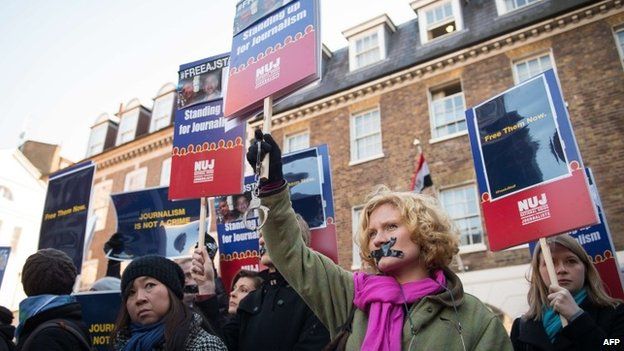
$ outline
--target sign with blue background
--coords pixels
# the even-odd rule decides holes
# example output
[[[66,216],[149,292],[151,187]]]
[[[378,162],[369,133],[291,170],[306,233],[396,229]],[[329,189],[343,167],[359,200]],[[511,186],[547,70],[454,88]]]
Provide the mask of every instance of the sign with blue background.
[[[9,247],[0,247],[0,288],[2,285],[3,277],[6,270],[6,269],[10,255],[11,248]]]
[[[599,221],[589,191],[580,156],[557,76],[552,68],[473,107],[466,110],[466,119],[481,202],[491,250],[496,251],[594,224]]]
[[[91,339],[93,345],[97,350],[104,351],[110,350],[112,346],[112,333],[118,312],[121,305],[121,296],[119,291],[104,291],[98,292],[79,293],[74,295],[80,304],[82,309],[82,318],[87,326]]]
[[[197,241],[199,225],[200,200],[169,201],[168,196],[168,187],[155,188],[111,195],[117,214],[117,231],[121,236],[123,247],[108,254],[109,258],[125,260],[150,254],[156,254],[170,258],[185,257],[189,256]]]
[[[77,269],[81,271],[83,256],[83,248],[87,226],[87,222],[95,165],[89,161],[62,170],[50,176],[44,207],[40,232],[38,249],[53,248],[63,251],[71,257]]]

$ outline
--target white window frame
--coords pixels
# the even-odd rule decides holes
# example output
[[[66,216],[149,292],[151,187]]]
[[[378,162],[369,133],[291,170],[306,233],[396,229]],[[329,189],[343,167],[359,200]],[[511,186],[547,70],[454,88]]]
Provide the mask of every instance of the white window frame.
[[[132,191],[144,189],[146,184],[147,176],[147,167],[144,167],[137,169],[126,174],[124,182],[124,191]],[[138,179],[137,184],[143,184],[140,186],[132,186],[133,179]]]
[[[359,221],[361,213],[364,207],[363,205],[358,205],[351,208],[352,226],[352,261],[351,270],[358,270],[362,268],[362,262],[361,258],[359,254],[358,239],[357,234],[359,225]]]
[[[624,25],[619,26],[613,29],[613,33],[620,59],[620,63],[622,64],[624,70]],[[623,37],[621,41],[618,35],[620,33],[622,33]]]
[[[353,165],[362,163],[383,157],[384,157],[383,150],[383,140],[381,124],[381,113],[379,107],[375,107],[375,108],[360,112],[351,115],[350,120],[350,154],[351,156],[349,165]],[[361,136],[356,136],[356,119],[370,113],[373,113],[376,112],[378,116],[378,128],[376,132],[372,132]],[[358,159],[357,150],[357,142],[358,140],[379,134],[379,148],[378,152]]]
[[[93,186],[93,214],[97,215],[97,220],[95,228],[95,231],[97,231],[105,229],[106,225],[107,218],[111,191],[112,193],[113,180],[109,179],[98,183]]]
[[[461,232],[460,235],[460,240],[459,253],[462,254],[487,250],[485,242],[485,232],[481,216],[478,192],[475,183],[468,183],[454,186],[445,187],[439,190],[438,197],[441,205],[449,215],[449,216],[453,221],[458,220],[472,218],[477,218],[481,232],[481,242],[477,243],[462,245],[461,242]],[[474,203],[474,208],[476,209],[476,213],[471,213],[469,214],[465,213],[460,217],[455,218],[451,216],[451,212],[447,210],[443,201],[442,193],[448,191],[458,191],[467,188],[472,188],[475,194]]]
[[[499,16],[512,12],[528,7],[537,3],[542,0],[523,0],[528,2],[525,5],[517,6],[517,1],[519,0],[510,0],[514,3],[515,7],[509,8],[507,5],[506,0],[496,0],[496,5]]]
[[[521,59],[515,60],[512,61],[512,69],[514,81],[516,85],[531,78],[529,77],[522,81],[519,80],[518,71],[518,65],[524,63],[537,59],[538,64],[540,64],[540,69],[541,69],[540,73],[544,71],[541,66],[540,59],[545,56],[548,56],[550,61],[551,67],[553,69],[556,71],[555,60],[554,62],[554,57],[551,50],[547,52],[540,52],[540,53],[525,57]],[[537,73],[532,76],[538,75]]]
[[[132,141],[136,136],[136,129],[137,129],[140,112],[140,108],[137,107],[123,114],[120,120],[116,142],[116,146]]]
[[[108,123],[102,123],[98,125],[91,128],[87,151],[87,157],[89,157],[101,153],[103,150],[106,139],[108,127]]]
[[[301,150],[306,149],[310,147],[310,135],[309,130],[300,131],[295,133],[285,135],[283,144],[284,146],[284,153],[287,153]],[[300,146],[292,147],[290,142],[302,136],[306,136],[306,142],[302,144],[306,146]]]
[[[459,0],[444,0],[442,1],[436,1],[424,7],[418,8],[417,12],[420,36],[421,44],[423,45],[429,42],[448,37],[448,36],[463,30],[464,26],[461,8]],[[456,28],[453,32],[431,39],[428,36],[430,25],[427,21],[426,14],[429,10],[443,6],[448,3],[451,3],[452,13],[452,20],[455,22]],[[446,22],[451,22],[451,20],[446,20]]]
[[[443,87],[431,89],[428,90],[429,110],[431,138],[430,143],[433,143],[438,141],[447,140],[459,136],[467,134],[467,126],[465,119],[464,112],[466,108],[465,97],[462,83],[458,82],[462,91],[439,99],[434,99],[432,91],[437,91],[443,89]],[[443,125],[436,125],[436,118],[434,104],[442,103],[447,100],[457,98],[455,97],[460,96],[464,107],[460,109],[462,112],[462,117]],[[439,127],[446,126],[453,124],[459,125],[463,119],[464,121],[464,128],[453,133],[439,135],[437,130]],[[456,83],[446,84],[451,85]]]
[[[167,127],[171,124],[171,120],[173,112],[173,107],[175,98],[175,94],[171,93],[164,96],[155,99],[153,108],[152,113],[150,127],[150,133]]]
[[[386,59],[386,38],[384,24],[380,25],[363,32],[353,36],[349,38],[349,63],[350,71],[354,71],[362,68],[370,66],[378,62],[382,61]],[[367,37],[374,35],[377,34],[377,47],[379,50],[379,59],[362,66],[358,65],[357,56],[363,53],[358,53],[356,49],[356,44],[358,40],[362,40]],[[367,51],[374,50],[372,49],[368,49]]]
[[[161,171],[160,178],[160,185],[163,186],[167,186],[170,184],[171,164],[171,157],[168,158],[162,161]]]

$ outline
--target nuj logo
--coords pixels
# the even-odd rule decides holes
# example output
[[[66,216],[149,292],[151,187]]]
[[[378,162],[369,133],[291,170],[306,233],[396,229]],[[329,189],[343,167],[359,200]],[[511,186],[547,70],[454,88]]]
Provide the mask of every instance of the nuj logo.
[[[258,88],[266,84],[267,84],[276,79],[280,77],[280,66],[281,60],[279,57],[273,61],[271,61],[256,69],[255,83],[255,87]]]
[[[523,226],[525,225],[550,218],[550,214],[547,197],[544,192],[542,194],[528,198],[522,200],[517,202],[520,218]]]
[[[256,78],[258,78],[280,67],[280,58],[278,57],[277,59],[266,64],[257,69],[256,70]]]
[[[195,171],[202,171],[214,169],[214,159],[210,160],[204,160],[196,161],[195,164]]]
[[[537,195],[517,202],[520,213],[528,210],[533,209],[539,206],[545,205],[547,204],[547,200],[546,196],[543,192],[538,199]]]

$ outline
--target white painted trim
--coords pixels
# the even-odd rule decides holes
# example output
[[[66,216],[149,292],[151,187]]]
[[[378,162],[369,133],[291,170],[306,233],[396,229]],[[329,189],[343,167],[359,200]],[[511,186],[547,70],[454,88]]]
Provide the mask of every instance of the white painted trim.
[[[375,107],[360,111],[356,113],[352,113],[349,120],[350,130],[350,159],[349,166],[350,166],[366,162],[383,157],[384,157],[383,148],[383,140],[382,127],[383,125],[381,121],[382,118],[381,113],[381,109],[379,105],[376,105]],[[364,114],[375,111],[376,110],[379,116],[379,133],[381,145],[380,153],[366,158],[360,159],[354,159],[355,151],[355,127],[354,122],[357,117]]]
[[[297,136],[307,134],[308,138],[308,146],[306,147],[310,147],[310,130],[311,129],[307,128],[306,129],[295,132],[294,133],[284,134],[283,141],[282,145],[284,146],[284,153],[287,153],[295,151],[300,151],[298,150],[290,150],[290,146],[288,142],[289,139]]]
[[[425,6],[419,7],[416,9],[418,18],[420,40],[421,46],[429,42],[435,41],[441,38],[444,38],[454,33],[462,31],[464,29],[463,22],[462,10],[460,5],[459,0],[441,0],[430,3]],[[439,37],[429,40],[427,35],[428,31],[428,25],[425,14],[427,10],[437,7],[442,6],[450,1],[452,8],[454,22],[455,20],[456,27],[455,31]]]
[[[172,158],[170,157],[165,159],[164,159],[161,164],[160,175],[159,184],[162,186],[169,186],[170,183],[171,167]],[[168,169],[167,174],[165,174],[165,169]],[[164,183],[165,177],[165,176],[169,176],[168,177]],[[169,166],[165,167],[166,163]]]
[[[460,245],[459,248],[459,254],[466,254],[470,253],[487,251],[487,247],[484,243],[480,243],[478,244],[464,245]],[[485,240],[485,238],[482,239]]]
[[[613,33],[614,41],[618,51],[620,59],[620,63],[622,64],[624,70],[624,50],[622,46],[624,43],[619,43],[619,41],[617,33],[620,32],[624,32],[624,24],[620,24],[620,25],[614,27],[612,31]]]
[[[387,14],[382,14],[363,23],[342,31],[343,36],[348,40],[351,40],[352,37],[359,33],[367,31],[375,27],[386,25],[392,32],[396,32],[396,27],[390,18]]]
[[[352,241],[351,239],[352,247],[352,261],[351,270],[358,270],[362,268],[361,258],[359,255],[359,248],[357,248],[356,241],[357,227],[360,222],[355,220],[355,211],[363,209],[364,205],[357,205],[351,207],[351,217],[352,231],[351,235]],[[356,254],[359,261],[360,265],[354,265],[353,263],[355,260]],[[357,251],[353,251],[357,249]]]
[[[531,7],[540,2],[539,0],[510,10],[505,6],[504,1],[505,0],[496,0],[496,3],[497,13],[499,17],[514,13]]]
[[[465,130],[452,134],[447,135],[442,137],[430,139],[429,142],[429,144],[433,144],[446,141],[452,139],[459,137],[464,136],[468,134],[468,130]]]
[[[542,51],[534,52],[528,55],[526,55],[520,58],[513,59],[510,61],[514,84],[517,85],[520,83],[519,80],[516,65],[518,64],[547,55],[550,57],[551,65],[553,70],[557,73],[557,69],[556,64],[552,50],[550,47],[547,51]]]
[[[349,42],[349,72],[355,71],[362,68],[370,66],[378,62],[385,60],[387,53],[386,44],[385,27],[379,26],[370,29],[348,38]],[[357,51],[356,50],[356,44],[357,40],[372,35],[377,32],[378,44],[380,55],[379,60],[375,61],[363,66],[358,66],[356,58]]]
[[[147,179],[147,167],[140,167],[142,168],[135,169],[135,170],[128,173],[126,175],[124,179],[124,191],[134,191],[143,189],[145,187]],[[143,177],[143,185],[141,188],[135,189],[129,189],[129,185],[130,181],[133,177],[137,177],[138,176]]]
[[[355,161],[350,161],[348,165],[351,166],[357,165],[371,161],[381,158],[385,157],[386,156],[382,153],[377,155],[376,155],[368,158]]]

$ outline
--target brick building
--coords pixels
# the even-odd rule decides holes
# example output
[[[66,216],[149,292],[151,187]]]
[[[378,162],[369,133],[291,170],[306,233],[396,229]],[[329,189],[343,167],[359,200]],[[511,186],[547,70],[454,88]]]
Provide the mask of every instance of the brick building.
[[[526,309],[528,248],[524,246],[495,253],[488,251],[487,236],[479,208],[475,177],[463,113],[466,109],[548,68],[554,68],[559,76],[579,146],[586,165],[593,169],[617,250],[624,250],[624,189],[620,185],[620,169],[624,167],[622,114],[624,110],[624,8],[621,0],[589,1],[521,0],[417,0],[410,3],[418,18],[397,26],[384,14],[343,32],[349,43],[348,47],[332,52],[323,50],[323,78],[276,104],[271,131],[286,151],[328,143],[331,158],[340,264],[349,270],[361,267],[352,240],[353,223],[374,184],[385,184],[394,190],[408,190],[417,152],[414,141],[418,140],[429,164],[434,184],[433,191],[461,229],[461,260],[465,270],[460,274],[466,289],[508,317],[514,317]],[[144,186],[164,185],[169,171],[172,130],[170,125],[172,104],[165,118],[157,113],[160,100],[174,99],[174,87],[167,85],[158,94],[151,117],[150,129],[123,144],[95,152],[89,157],[97,163],[95,197],[105,199],[107,194]],[[102,245],[116,228],[111,206],[103,199],[94,208],[107,219],[99,224],[86,265],[91,268],[93,278],[103,275]],[[142,113],[149,114],[149,109],[130,104],[120,115],[119,131],[128,119],[138,132]],[[97,125],[106,125],[114,131],[116,120],[100,117]]]

